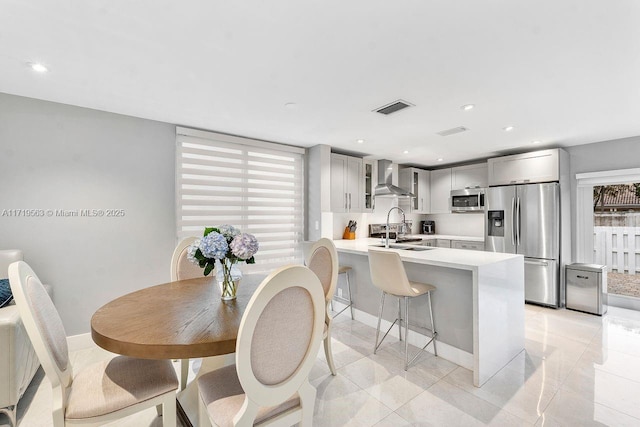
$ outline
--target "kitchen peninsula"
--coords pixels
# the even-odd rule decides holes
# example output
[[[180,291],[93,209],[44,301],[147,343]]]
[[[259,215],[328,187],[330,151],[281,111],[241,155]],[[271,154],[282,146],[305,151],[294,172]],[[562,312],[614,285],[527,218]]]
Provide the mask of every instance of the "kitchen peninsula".
[[[339,254],[340,265],[352,266],[351,279],[354,305],[358,320],[375,327],[379,305],[380,291],[371,283],[367,253],[369,249],[397,252],[403,261],[409,280],[435,285],[437,289],[433,294],[433,304],[435,328],[438,333],[437,340],[438,356],[474,371],[474,385],[479,387],[524,349],[524,258],[518,255],[456,249],[415,247],[406,244],[406,249],[380,248],[380,239],[365,238],[354,240],[338,240],[334,242]],[[426,299],[417,298],[411,301],[410,315],[411,323],[418,322],[417,333],[410,334],[410,343],[422,347],[425,341],[420,328],[428,325],[428,311]],[[385,307],[382,330],[386,330],[398,313],[395,304],[391,301]],[[397,333],[397,327],[391,333]]]

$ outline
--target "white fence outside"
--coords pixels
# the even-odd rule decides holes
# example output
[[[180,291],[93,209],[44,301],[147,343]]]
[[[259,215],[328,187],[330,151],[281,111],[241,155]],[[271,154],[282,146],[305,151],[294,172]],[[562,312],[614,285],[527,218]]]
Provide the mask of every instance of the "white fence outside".
[[[640,227],[602,227],[596,226],[594,229],[594,263],[608,266],[608,271],[613,272],[632,274],[640,273]]]

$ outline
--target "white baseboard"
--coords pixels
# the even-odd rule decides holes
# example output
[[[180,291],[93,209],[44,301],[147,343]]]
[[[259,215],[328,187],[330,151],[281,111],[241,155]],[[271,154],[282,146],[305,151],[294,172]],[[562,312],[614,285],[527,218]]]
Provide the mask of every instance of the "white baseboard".
[[[474,370],[474,361],[473,354],[457,348],[440,341],[436,337],[438,356],[442,358],[470,370]],[[377,317],[354,307],[354,319],[368,326],[375,328],[377,327]],[[430,337],[415,331],[411,330],[409,337],[409,344],[422,348]],[[381,324],[381,335],[391,326],[392,322],[382,319]],[[333,302],[335,311],[341,311],[346,305],[336,301]],[[398,330],[395,326],[388,334],[398,339]],[[425,350],[433,354],[433,348],[430,344]],[[349,315],[347,309],[342,315]]]
[[[70,336],[67,337],[67,343],[69,351],[76,351],[88,349],[96,346],[91,337],[91,333],[82,334]]]
[[[628,309],[633,310],[640,311],[640,298],[631,297],[629,296],[622,296],[614,294],[609,293],[607,296],[608,303],[610,306]]]

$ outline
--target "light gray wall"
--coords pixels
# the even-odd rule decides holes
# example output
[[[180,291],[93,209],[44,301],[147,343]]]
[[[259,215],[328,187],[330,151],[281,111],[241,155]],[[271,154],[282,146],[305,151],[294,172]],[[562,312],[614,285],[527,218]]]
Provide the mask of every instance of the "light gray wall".
[[[125,217],[20,217],[0,216],[0,249],[19,248],[24,250],[25,258],[43,282],[51,284],[54,290],[54,301],[61,315],[68,335],[90,332],[90,317],[97,308],[116,297],[138,289],[169,281],[169,264],[175,241],[175,205],[174,201],[175,163],[175,126],[168,124],[4,94],[0,94],[0,213],[5,209],[75,210],[80,209],[124,209]]]
[[[330,146],[326,145],[318,145],[308,148],[305,155],[306,161],[306,198],[307,202],[306,211],[306,240],[317,240],[322,237],[322,212],[327,212],[331,210],[330,203],[330,163],[331,155]],[[316,229],[316,222],[319,227]]]
[[[583,173],[635,168],[640,168],[640,136],[576,146],[566,148],[570,156],[571,204],[572,220],[572,244],[573,254],[577,254],[576,241],[577,231],[576,227],[577,219],[577,182],[575,178],[576,174]]]

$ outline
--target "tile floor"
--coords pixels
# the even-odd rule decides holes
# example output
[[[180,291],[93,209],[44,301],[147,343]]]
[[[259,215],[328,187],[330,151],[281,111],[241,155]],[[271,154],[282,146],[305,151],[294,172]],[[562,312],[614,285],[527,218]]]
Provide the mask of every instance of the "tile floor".
[[[341,315],[335,320],[333,350],[338,372],[336,377],[330,376],[322,349],[310,377],[318,392],[314,426],[471,426],[480,425],[503,426],[640,426],[640,312],[612,308],[604,318],[565,310],[553,310],[526,305],[526,351],[522,353],[481,388],[473,387],[471,372],[443,359],[426,355],[406,373],[402,368],[401,347],[392,339],[375,355],[371,354],[375,329]],[[40,370],[19,406],[19,426],[51,426],[50,411],[51,393],[49,384]],[[152,409],[115,424],[123,426],[161,426],[161,420]],[[72,353],[72,361],[77,368],[110,355],[95,348]],[[0,414],[0,426],[8,426],[8,420]]]

